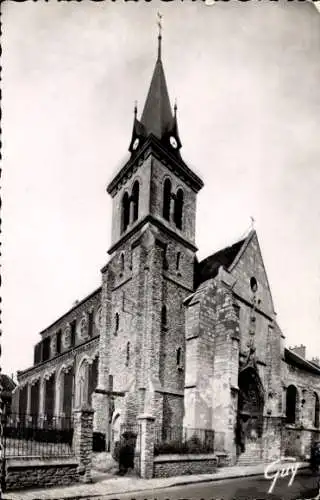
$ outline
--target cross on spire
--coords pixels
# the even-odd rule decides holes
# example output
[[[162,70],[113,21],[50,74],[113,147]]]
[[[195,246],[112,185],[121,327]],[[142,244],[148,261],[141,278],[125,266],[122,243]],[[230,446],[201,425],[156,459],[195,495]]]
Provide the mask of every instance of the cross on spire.
[[[254,230],[255,226],[255,220],[253,216],[250,216],[251,224],[251,230]]]

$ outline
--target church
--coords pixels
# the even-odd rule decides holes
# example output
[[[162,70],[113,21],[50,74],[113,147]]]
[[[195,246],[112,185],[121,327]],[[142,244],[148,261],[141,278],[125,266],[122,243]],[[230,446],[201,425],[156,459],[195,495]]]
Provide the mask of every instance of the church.
[[[135,108],[132,135],[129,146],[130,157],[106,187],[112,199],[112,228],[108,262],[101,270],[101,286],[74,306],[40,333],[40,341],[34,346],[34,366],[18,373],[19,386],[15,392],[17,412],[48,419],[56,415],[71,416],[74,409],[87,405],[94,408],[94,431],[104,436],[107,449],[119,438],[122,426],[134,425],[140,413],[148,413],[154,417],[156,426],[164,435],[169,428],[205,429],[214,431],[214,450],[227,453],[231,463],[247,463],[278,458],[282,455],[307,456],[312,442],[320,437],[319,420],[320,368],[318,359],[306,360],[304,345],[286,349],[284,335],[279,326],[256,231],[252,229],[244,238],[198,262],[195,231],[197,197],[204,181],[187,166],[181,154],[182,142],[178,129],[177,106],[171,108],[162,59],[160,34],[158,40],[158,55],[141,117]]]

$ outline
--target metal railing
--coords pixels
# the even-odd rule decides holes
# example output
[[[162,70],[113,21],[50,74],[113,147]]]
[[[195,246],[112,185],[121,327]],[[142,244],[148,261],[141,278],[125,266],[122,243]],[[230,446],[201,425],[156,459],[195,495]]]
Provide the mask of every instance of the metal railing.
[[[139,433],[139,424],[137,423],[130,423],[132,424],[124,423],[126,424],[121,424],[120,429],[120,436],[123,437],[123,436],[136,437]]]
[[[6,458],[10,457],[31,456],[44,457],[65,456],[69,456],[73,455],[72,445],[73,433],[73,417],[45,415],[9,414],[2,417],[4,456]]]
[[[214,430],[210,429],[194,428],[176,426],[174,427],[155,428],[155,440],[154,451],[155,455],[171,453],[186,454],[214,453]]]

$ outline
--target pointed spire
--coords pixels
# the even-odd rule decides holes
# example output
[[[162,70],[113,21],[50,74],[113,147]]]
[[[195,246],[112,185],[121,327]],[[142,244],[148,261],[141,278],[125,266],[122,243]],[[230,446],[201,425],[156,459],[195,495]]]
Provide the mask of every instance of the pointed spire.
[[[161,58],[162,54],[162,15],[157,12],[158,22],[157,20],[158,30],[158,54],[149,89],[140,120],[137,117],[137,106],[135,103],[134,112],[134,121],[132,137],[129,149],[131,153],[137,153],[138,143],[140,147],[151,134],[161,141],[164,146],[169,147],[171,152],[178,154],[182,145],[179,136],[177,121],[177,105],[176,101],[172,111],[167,87],[166,80]]]
[[[159,29],[158,42],[158,56],[152,78],[147,97],[141,117],[141,122],[145,128],[147,134],[151,133],[160,139],[161,139],[170,128],[173,121],[173,117],[167,87],[164,71],[161,59],[162,27],[161,21],[162,15],[158,13],[158,25]]]

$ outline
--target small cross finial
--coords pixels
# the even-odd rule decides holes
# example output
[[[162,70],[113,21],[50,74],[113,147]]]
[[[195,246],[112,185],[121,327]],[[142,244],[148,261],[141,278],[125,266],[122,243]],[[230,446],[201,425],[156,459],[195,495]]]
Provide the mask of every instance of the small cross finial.
[[[134,106],[134,115],[136,118],[137,114],[137,102],[135,99]]]
[[[254,230],[255,228],[255,220],[253,216],[250,216],[251,224],[251,230]]]
[[[162,31],[162,15],[158,10],[157,15],[158,20],[157,22],[159,30],[158,37],[158,58],[160,61],[161,57],[161,49]]]

